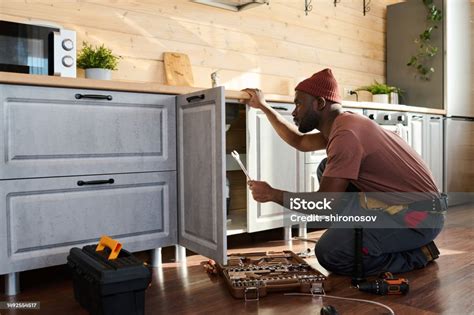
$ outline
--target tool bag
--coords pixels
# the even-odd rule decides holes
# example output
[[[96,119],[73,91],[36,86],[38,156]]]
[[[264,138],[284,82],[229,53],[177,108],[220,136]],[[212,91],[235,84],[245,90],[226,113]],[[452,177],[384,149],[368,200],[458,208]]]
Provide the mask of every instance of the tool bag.
[[[74,294],[76,301],[93,315],[137,315],[144,314],[145,292],[151,280],[151,271],[139,260],[126,250],[121,249],[121,243],[103,235],[98,245],[89,245],[82,248],[72,248],[67,259],[68,265],[72,271]]]

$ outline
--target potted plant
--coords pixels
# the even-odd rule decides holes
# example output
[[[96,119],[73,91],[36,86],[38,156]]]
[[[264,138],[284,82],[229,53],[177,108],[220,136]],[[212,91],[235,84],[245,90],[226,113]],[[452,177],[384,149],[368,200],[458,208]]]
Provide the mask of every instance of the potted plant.
[[[78,68],[85,69],[85,74],[86,78],[96,79],[103,80],[111,80],[111,71],[117,70],[118,61],[120,57],[114,55],[111,50],[103,45],[94,47],[87,42],[83,42],[83,46],[82,50],[78,53],[77,64]]]
[[[389,103],[389,99],[393,99],[391,103],[398,103],[398,95],[402,91],[398,88],[394,87],[375,81],[375,83],[371,85],[358,88],[356,91],[369,91],[372,95],[372,101],[378,103]],[[395,98],[392,94],[396,94],[397,95]]]

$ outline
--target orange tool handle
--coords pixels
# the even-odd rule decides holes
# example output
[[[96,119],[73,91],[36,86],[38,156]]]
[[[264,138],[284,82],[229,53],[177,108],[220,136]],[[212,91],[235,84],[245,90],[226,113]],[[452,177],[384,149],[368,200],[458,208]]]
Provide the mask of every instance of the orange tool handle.
[[[118,256],[122,247],[121,243],[107,236],[103,235],[100,240],[96,248],[96,251],[100,251],[104,250],[105,247],[110,248],[111,252],[108,258],[110,260],[116,259]]]

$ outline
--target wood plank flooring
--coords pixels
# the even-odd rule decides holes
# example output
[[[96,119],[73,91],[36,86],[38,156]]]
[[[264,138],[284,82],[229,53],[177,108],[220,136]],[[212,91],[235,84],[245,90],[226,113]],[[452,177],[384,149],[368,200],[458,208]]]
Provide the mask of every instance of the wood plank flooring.
[[[332,289],[328,294],[339,296],[368,299],[386,304],[398,314],[474,314],[474,281],[473,277],[474,247],[474,209],[463,206],[449,209],[446,226],[436,241],[441,253],[440,259],[423,269],[403,274],[410,282],[410,293],[405,296],[389,296],[381,297],[359,292],[350,287],[350,278],[330,274]],[[260,314],[320,314],[321,299],[304,296],[286,296],[279,293],[271,294],[257,302],[245,302],[232,298],[220,277],[211,277],[206,274],[200,264],[206,258],[196,255],[188,255],[186,265],[178,264],[172,261],[173,248],[166,248],[163,253],[165,261],[162,269],[154,269],[152,286],[146,291],[146,314]],[[13,314],[87,314],[74,300],[70,275],[66,265],[21,273],[22,293],[15,297],[3,296],[3,279],[0,280],[0,301],[41,301],[41,309],[36,311],[12,311],[0,310],[0,315]],[[230,252],[291,249],[297,253],[315,245],[312,243],[297,241],[287,242],[276,240],[263,242],[260,235],[247,235],[243,240],[233,237],[229,242]],[[324,298],[322,303],[334,305],[341,314],[388,314],[383,308],[363,303],[353,302]],[[317,239],[322,231],[309,233],[309,238]],[[265,236],[274,239],[276,233],[283,233],[278,230]],[[138,253],[139,258],[148,259],[148,253]],[[316,258],[312,258],[307,261],[317,266]]]

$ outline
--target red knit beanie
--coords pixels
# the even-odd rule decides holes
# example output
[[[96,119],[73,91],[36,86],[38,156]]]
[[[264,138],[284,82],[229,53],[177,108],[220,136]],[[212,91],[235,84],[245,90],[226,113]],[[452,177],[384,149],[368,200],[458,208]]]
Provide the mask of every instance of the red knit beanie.
[[[314,74],[309,78],[302,81],[296,86],[295,90],[301,91],[316,97],[322,97],[326,99],[337,103],[341,102],[341,98],[339,94],[339,90],[337,82],[332,73],[328,68]]]

